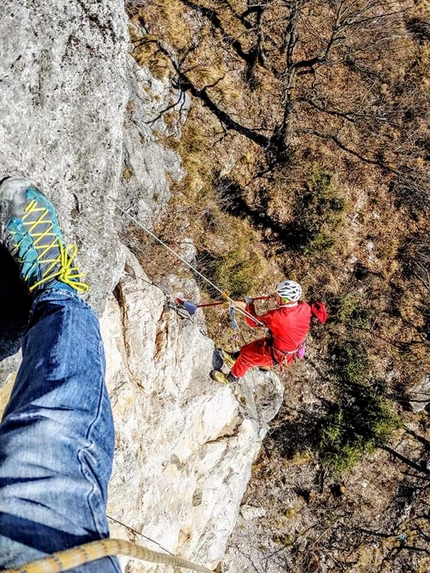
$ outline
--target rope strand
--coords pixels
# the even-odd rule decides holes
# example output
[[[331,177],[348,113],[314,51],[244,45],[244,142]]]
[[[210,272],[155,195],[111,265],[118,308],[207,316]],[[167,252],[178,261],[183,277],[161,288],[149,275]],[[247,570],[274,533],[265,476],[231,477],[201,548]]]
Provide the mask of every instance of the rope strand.
[[[197,274],[223,296],[226,296],[226,293],[196,269],[187,261],[176,252],[141,223],[118,205],[117,203],[116,205],[119,211],[120,211],[141,228],[155,240],[163,246],[172,254]]]
[[[241,314],[249,318],[259,325],[264,327],[264,324],[257,319],[249,312],[239,307],[235,307],[235,301],[223,290],[216,285],[181,256],[139,221],[116,203],[115,203],[118,210],[132,221],[166,249],[211,286],[218,292]]]
[[[69,549],[55,553],[44,558],[28,563],[17,568],[4,570],[4,573],[61,573],[90,562],[110,556],[120,554],[154,563],[159,563],[188,569],[202,573],[213,573],[212,570],[189,561],[169,554],[160,553],[127,541],[109,538],[95,541]]]

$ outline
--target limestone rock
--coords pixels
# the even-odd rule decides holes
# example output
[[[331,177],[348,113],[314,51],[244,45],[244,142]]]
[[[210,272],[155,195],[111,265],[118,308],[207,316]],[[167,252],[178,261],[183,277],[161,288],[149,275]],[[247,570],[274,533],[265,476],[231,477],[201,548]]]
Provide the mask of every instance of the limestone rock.
[[[409,402],[413,412],[419,412],[425,409],[430,402],[430,374],[426,374],[423,378],[410,389],[410,400]]]
[[[180,180],[183,175],[179,156],[163,144],[163,139],[173,135],[179,135],[178,121],[170,128],[165,124],[163,112],[172,105],[176,96],[168,82],[159,80],[153,77],[147,68],[138,66],[130,56],[127,61],[127,71],[129,94],[125,118],[123,166],[121,185],[121,206],[133,215],[147,227],[152,228],[154,223],[164,214],[170,195],[168,176],[174,180]]]
[[[112,400],[117,434],[117,447],[110,491],[109,515],[155,540],[168,550],[212,567],[223,557],[227,540],[236,523],[241,500],[250,476],[251,466],[267,429],[267,422],[278,411],[282,397],[282,385],[272,373],[249,374],[239,386],[236,397],[228,386],[217,385],[209,378],[214,350],[212,342],[206,338],[198,326],[189,321],[180,319],[174,311],[164,306],[164,293],[150,284],[131,256],[127,267],[132,266],[135,278],[125,275],[108,305],[102,323],[108,366],[107,379]],[[128,572],[148,571],[148,567],[135,562],[128,565]],[[114,523],[111,534],[124,536],[128,531]],[[137,540],[151,547],[147,540]]]
[[[34,181],[56,205],[67,241],[76,242],[80,248],[81,267],[88,271],[88,280],[92,285],[90,301],[99,312],[103,309],[106,296],[117,282],[119,271],[122,267],[119,246],[113,226],[113,216],[121,166],[124,110],[127,98],[125,75],[126,39],[126,19],[122,3],[112,0],[101,3],[94,0],[48,0],[42,3],[38,0],[3,0],[0,4],[0,32],[2,57],[0,63],[0,178],[12,174],[22,174]]]
[[[248,521],[266,515],[266,510],[263,508],[254,507],[246,504],[240,507],[240,513],[244,520]]]

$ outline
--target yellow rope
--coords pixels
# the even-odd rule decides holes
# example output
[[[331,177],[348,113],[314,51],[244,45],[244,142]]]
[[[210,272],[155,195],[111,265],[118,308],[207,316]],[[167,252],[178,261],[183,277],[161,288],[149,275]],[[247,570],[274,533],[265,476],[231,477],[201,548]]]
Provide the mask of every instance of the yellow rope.
[[[104,539],[95,541],[73,548],[63,551],[57,552],[44,558],[21,566],[17,569],[12,569],[4,570],[3,573],[60,573],[90,562],[113,555],[120,554],[136,558],[153,563],[159,563],[193,570],[202,573],[214,573],[209,569],[191,562],[185,559],[154,551],[127,541],[115,539]]]

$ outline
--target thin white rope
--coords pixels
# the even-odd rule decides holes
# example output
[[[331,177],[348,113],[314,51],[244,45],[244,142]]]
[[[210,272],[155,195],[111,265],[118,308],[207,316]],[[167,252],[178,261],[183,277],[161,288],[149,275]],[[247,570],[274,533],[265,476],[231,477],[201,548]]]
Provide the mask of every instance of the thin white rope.
[[[140,536],[146,540],[151,542],[158,546],[161,550],[173,556],[175,555],[170,551],[164,547],[158,542],[144,534],[118,520],[115,518],[109,515],[105,516],[110,520],[123,527],[132,533]]]
[[[187,261],[176,252],[147,228],[140,222],[117,204],[116,205],[119,211],[120,211],[141,228],[155,240],[163,246],[172,254],[197,274],[204,280],[209,284],[223,296],[226,296],[226,293],[218,287],[211,281],[196,269]]]
[[[234,306],[235,310],[254,321],[257,324],[261,326],[266,326],[249,312],[235,305],[235,301],[223,290],[216,285],[170,247],[150,230],[147,228],[139,221],[116,203],[115,202],[117,208],[122,214],[126,216],[155,240],[164,247],[172,254],[198,275],[224,297],[225,297],[228,302]]]

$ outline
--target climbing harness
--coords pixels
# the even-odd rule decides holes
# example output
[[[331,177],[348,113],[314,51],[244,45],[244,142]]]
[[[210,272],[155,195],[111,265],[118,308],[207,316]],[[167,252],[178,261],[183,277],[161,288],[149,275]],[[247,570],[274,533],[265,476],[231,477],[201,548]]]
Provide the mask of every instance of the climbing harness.
[[[37,560],[14,569],[7,569],[2,573],[61,573],[71,569],[94,561],[102,558],[118,554],[134,557],[142,560],[154,563],[159,563],[184,568],[203,573],[213,573],[213,571],[184,559],[151,550],[133,543],[127,541],[115,539],[104,539],[95,541],[63,551],[57,552],[42,559]]]
[[[292,351],[283,351],[277,348],[272,344],[270,344],[270,348],[273,361],[274,365],[278,366],[281,373],[285,370],[284,369],[288,364],[287,357],[293,356],[293,360],[305,358],[304,357],[306,349],[305,342],[302,342],[297,348]],[[276,356],[276,352],[282,355],[280,361]]]

